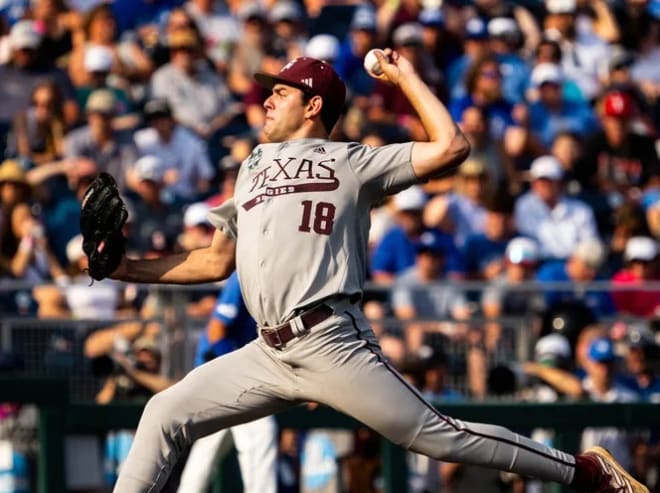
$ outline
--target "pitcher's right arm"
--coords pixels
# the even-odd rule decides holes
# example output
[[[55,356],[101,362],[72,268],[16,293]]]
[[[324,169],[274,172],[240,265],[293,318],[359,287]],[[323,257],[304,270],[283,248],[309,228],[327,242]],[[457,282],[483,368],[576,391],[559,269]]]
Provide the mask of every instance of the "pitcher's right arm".
[[[171,255],[156,259],[129,259],[124,257],[119,266],[110,277],[114,279],[138,283],[183,284],[192,284],[221,281],[232,273],[235,267],[235,241],[220,230],[215,230],[211,245],[208,247]]]

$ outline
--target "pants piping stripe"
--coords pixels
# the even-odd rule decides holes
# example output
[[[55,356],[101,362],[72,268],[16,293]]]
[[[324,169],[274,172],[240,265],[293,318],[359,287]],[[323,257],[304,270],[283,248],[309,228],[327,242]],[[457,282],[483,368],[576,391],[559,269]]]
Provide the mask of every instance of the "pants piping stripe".
[[[357,339],[366,343],[367,348],[386,368],[391,373],[419,400],[430,410],[443,421],[448,424],[457,431],[462,431],[472,435],[508,444],[515,447],[521,448],[546,458],[570,467],[575,467],[575,464],[544,453],[535,449],[516,442],[499,437],[473,431],[474,430],[459,428],[452,420],[445,416],[432,406],[404,379],[390,366],[389,362],[384,359],[379,352],[375,350],[372,343],[361,337],[361,332],[353,315],[348,312],[344,312],[350,317],[353,326],[356,332]]]

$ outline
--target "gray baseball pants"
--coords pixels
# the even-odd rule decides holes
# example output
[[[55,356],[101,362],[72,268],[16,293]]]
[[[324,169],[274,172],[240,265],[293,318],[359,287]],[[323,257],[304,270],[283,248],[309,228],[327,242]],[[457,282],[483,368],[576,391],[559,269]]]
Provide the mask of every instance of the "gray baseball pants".
[[[396,444],[438,460],[484,466],[568,485],[573,478],[575,463],[573,456],[545,446],[498,426],[460,421],[437,412],[384,358],[369,324],[358,307],[346,301],[332,302],[335,314],[280,350],[269,347],[260,338],[238,350],[194,369],[180,382],[151,398],[144,409],[131,450],[114,489],[116,493],[160,492],[179,457],[196,439],[216,431],[281,411],[305,401],[315,401],[332,407],[361,421]]]

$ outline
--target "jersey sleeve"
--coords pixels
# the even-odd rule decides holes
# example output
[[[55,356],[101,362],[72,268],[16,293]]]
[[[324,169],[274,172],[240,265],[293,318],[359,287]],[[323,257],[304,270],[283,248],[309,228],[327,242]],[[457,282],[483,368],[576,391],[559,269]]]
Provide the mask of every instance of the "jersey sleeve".
[[[229,326],[234,322],[240,313],[243,307],[243,300],[236,272],[234,272],[228,279],[217,300],[212,316],[212,318],[220,321]]]
[[[233,240],[237,240],[237,212],[233,198],[227,200],[219,206],[210,210],[208,214],[208,218],[212,225],[222,232],[228,237]]]
[[[391,144],[380,147],[373,147],[355,143],[348,146],[348,162],[360,183],[372,192],[375,198],[395,193],[420,181],[415,174],[412,165],[412,141],[401,144]]]

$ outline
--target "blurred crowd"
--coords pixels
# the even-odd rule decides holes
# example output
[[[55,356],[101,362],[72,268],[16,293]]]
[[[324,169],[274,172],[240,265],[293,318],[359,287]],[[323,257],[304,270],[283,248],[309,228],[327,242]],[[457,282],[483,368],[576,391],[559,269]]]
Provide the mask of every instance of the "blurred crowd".
[[[3,0],[0,11],[0,281],[13,281],[11,290],[0,290],[0,315],[65,320],[126,320],[91,334],[83,351],[104,379],[95,398],[102,404],[119,398],[150,395],[172,383],[160,378],[162,354],[156,348],[161,325],[147,320],[168,316],[172,303],[169,293],[144,291],[108,280],[89,286],[79,227],[80,202],[88,184],[103,170],[115,176],[130,213],[125,229],[130,254],[153,257],[208,245],[214,231],[205,214],[232,196],[237,171],[263,137],[265,91],[251,78],[255,71],[277,72],[294,57],[311,56],[331,63],[346,83],[349,97],[331,138],[376,146],[428,137],[406,99],[391,86],[367,76],[362,57],[372,48],[392,47],[408,58],[449,110],[472,145],[471,155],[453,176],[440,177],[392,196],[371,211],[368,277],[372,287],[363,304],[387,355],[429,398],[457,400],[501,395],[540,401],[568,398],[602,401],[660,400],[656,320],[660,314],[658,243],[660,236],[660,0],[471,0],[375,0],[371,3],[282,0]],[[657,475],[658,449],[655,434],[597,430],[584,435],[584,444],[605,443],[642,478]],[[452,491],[475,491],[467,473],[417,460],[416,491],[433,491],[433,480]],[[193,292],[184,309],[191,319],[208,320],[214,310],[218,287]],[[515,319],[528,321],[533,360],[520,361]],[[360,478],[362,486],[350,491],[378,491],[373,478]],[[356,459],[354,474],[377,470]],[[459,389],[449,384],[456,374],[467,379]],[[370,438],[358,434],[355,439],[369,452]],[[537,430],[539,439],[552,440],[548,430]],[[480,281],[477,289],[456,281]],[[292,449],[294,438],[282,435]],[[516,478],[505,478],[516,489]],[[492,478],[501,488],[503,477]]]

